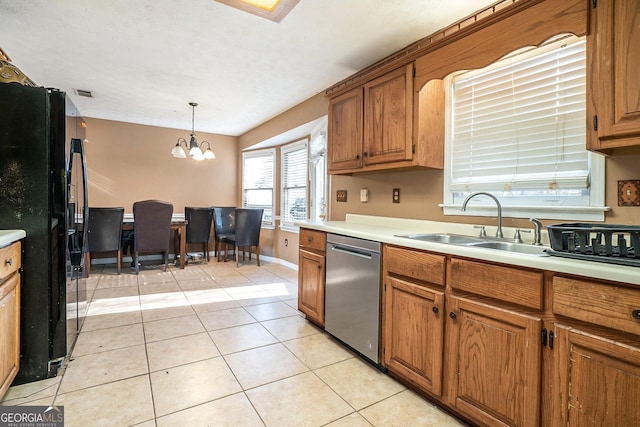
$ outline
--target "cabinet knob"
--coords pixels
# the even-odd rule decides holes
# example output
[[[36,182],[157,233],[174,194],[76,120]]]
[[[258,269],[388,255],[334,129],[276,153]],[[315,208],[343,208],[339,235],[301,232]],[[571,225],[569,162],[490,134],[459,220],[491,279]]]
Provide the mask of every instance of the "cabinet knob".
[[[366,152],[363,152],[363,157],[367,157],[368,156],[368,152],[364,151]]]
[[[360,154],[356,155],[356,160],[360,160],[360,155],[358,155]]]
[[[308,243],[311,243],[313,239],[311,238],[313,237],[308,237],[307,241],[308,239]]]
[[[321,265],[317,265],[317,269],[320,270],[322,269],[322,266]]]
[[[451,319],[456,319],[457,316],[455,312],[450,312],[449,316],[450,316]]]
[[[637,320],[640,320],[640,309],[635,309],[637,310],[632,311],[632,317]]]
[[[439,312],[439,310],[437,306],[433,306],[432,309],[433,313],[438,314]]]
[[[12,258],[10,258],[8,259],[5,260],[5,265],[12,266]]]

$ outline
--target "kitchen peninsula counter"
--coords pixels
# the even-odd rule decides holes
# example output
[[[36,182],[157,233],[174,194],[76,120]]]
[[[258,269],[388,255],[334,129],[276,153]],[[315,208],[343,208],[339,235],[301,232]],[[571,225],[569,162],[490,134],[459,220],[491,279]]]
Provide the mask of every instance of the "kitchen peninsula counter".
[[[598,279],[640,285],[640,269],[636,267],[604,263],[605,262],[575,260],[550,256],[525,254],[499,250],[416,240],[395,236],[399,234],[452,233],[477,237],[478,231],[473,224],[466,224],[372,216],[353,214],[347,214],[345,221],[325,221],[321,222],[301,221],[294,223],[304,228],[355,237],[406,247],[483,260],[576,275]],[[504,236],[513,236],[516,228],[503,227]],[[542,244],[549,246],[547,230],[542,230]],[[532,243],[533,232],[522,236],[525,243]],[[491,235],[496,226],[487,226],[487,234]]]

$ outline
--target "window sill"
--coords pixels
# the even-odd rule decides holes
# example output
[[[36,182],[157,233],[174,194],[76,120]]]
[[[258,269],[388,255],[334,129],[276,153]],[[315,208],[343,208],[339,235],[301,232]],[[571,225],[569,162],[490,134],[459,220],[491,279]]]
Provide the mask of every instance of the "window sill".
[[[503,217],[519,218],[531,218],[559,220],[604,221],[604,213],[612,209],[607,206],[602,207],[562,206],[545,207],[535,206],[508,206],[502,206],[502,213]],[[479,216],[496,216],[497,212],[496,205],[468,206],[466,211],[461,211],[461,205],[439,204],[438,206],[442,208],[444,215]]]
[[[283,231],[294,233],[299,233],[299,228],[298,226],[290,225],[280,225],[280,230]]]

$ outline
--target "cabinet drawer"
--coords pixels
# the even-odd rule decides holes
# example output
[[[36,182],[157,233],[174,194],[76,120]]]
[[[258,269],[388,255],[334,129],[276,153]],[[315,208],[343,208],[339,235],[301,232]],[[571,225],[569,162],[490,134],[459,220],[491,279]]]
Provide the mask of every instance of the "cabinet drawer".
[[[326,251],[326,233],[321,231],[312,230],[306,229],[300,229],[299,242],[300,248],[311,249],[322,252]]]
[[[2,281],[20,268],[21,264],[21,247],[20,242],[15,242],[10,245],[2,248],[0,248],[0,281]]]
[[[536,309],[543,309],[543,272],[533,271],[459,259],[451,259],[450,283],[453,289],[465,291]]]
[[[383,257],[384,267],[385,271],[395,273],[402,276],[424,281],[443,286],[444,285],[445,263],[445,256],[437,255],[419,251],[406,249],[390,246],[385,246]]]
[[[622,331],[640,335],[640,288],[635,289],[604,284],[585,280],[581,280],[557,276],[553,278],[552,307],[553,313]],[[639,318],[634,318],[634,312]]]

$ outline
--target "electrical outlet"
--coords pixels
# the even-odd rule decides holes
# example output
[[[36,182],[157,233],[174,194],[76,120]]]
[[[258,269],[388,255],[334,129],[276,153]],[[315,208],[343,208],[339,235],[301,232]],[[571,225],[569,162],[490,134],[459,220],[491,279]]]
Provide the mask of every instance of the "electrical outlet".
[[[337,190],[337,197],[336,201],[339,202],[346,202],[347,200],[347,190]]]
[[[288,247],[288,238],[287,240],[285,237],[284,242],[285,247]]]
[[[364,203],[368,202],[368,189],[364,188],[360,190],[360,202],[364,202]]]
[[[394,188],[392,194],[392,199],[393,203],[400,203],[400,189],[398,188]]]
[[[618,206],[640,206],[640,180],[618,180]]]

